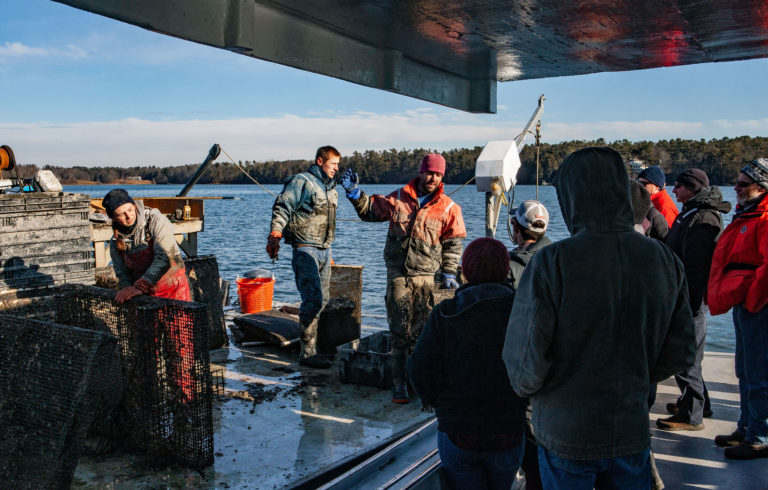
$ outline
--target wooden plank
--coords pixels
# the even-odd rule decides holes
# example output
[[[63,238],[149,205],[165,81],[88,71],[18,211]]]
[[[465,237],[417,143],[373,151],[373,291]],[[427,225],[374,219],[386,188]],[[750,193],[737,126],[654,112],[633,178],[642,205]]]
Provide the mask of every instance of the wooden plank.
[[[26,214],[33,212],[62,209],[83,209],[87,210],[90,197],[82,194],[62,193],[26,193],[24,194],[8,194],[0,195],[0,216],[6,216],[12,214]]]
[[[0,247],[22,243],[42,243],[73,239],[90,236],[90,225],[86,224],[64,228],[56,228],[48,230],[40,230],[0,233]]]
[[[66,254],[80,252],[94,252],[89,237],[77,237],[69,239],[59,240],[55,242],[25,243],[20,243],[0,246],[0,260],[6,260],[12,257],[28,258],[31,257],[48,257],[60,254]]]
[[[32,231],[49,229],[54,228],[65,228],[75,226],[81,226],[89,223],[87,210],[69,210],[47,211],[41,213],[20,215],[4,216],[0,217],[0,233],[19,231]]]

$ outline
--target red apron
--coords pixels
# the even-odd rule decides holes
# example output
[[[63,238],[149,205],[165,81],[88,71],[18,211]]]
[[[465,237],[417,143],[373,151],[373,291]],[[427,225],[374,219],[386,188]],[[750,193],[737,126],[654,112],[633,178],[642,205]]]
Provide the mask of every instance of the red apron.
[[[191,301],[191,294],[188,280],[183,266],[176,267],[173,266],[155,283],[151,296],[188,301]],[[150,266],[154,259],[154,255],[153,240],[148,240],[146,249],[136,252],[122,255],[124,262],[131,276],[134,281],[141,277]]]
[[[187,399],[192,400],[194,393],[193,373],[194,355],[194,348],[188,336],[183,335],[179,326],[190,322],[163,321],[155,327],[159,329],[163,328],[171,340],[171,344],[176,350],[176,357],[181,361],[176,363],[159,363],[159,365],[165,365],[169,367],[168,375]],[[155,284],[151,293],[152,296],[186,301],[191,301],[191,294],[188,279],[182,265],[177,267],[173,266]],[[150,266],[154,258],[153,240],[148,240],[148,248],[131,254],[124,254],[123,259],[129,273],[134,281],[141,277]],[[159,358],[159,351],[155,354]]]

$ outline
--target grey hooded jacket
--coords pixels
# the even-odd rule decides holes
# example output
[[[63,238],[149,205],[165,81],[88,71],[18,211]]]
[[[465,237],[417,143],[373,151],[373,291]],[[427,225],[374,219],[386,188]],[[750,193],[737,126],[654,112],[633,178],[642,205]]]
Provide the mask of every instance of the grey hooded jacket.
[[[167,273],[184,266],[183,260],[174,236],[173,224],[158,210],[153,208],[145,208],[141,200],[136,201],[137,212],[136,223],[131,233],[126,234],[118,233],[123,239],[126,246],[126,254],[131,254],[139,252],[149,247],[148,240],[151,240],[154,254],[153,261],[147,270],[139,277],[134,277],[126,265],[114,239],[110,243],[110,253],[114,270],[121,288],[131,285],[141,277],[150,283],[154,285]]]
[[[282,191],[276,199],[272,209],[271,231],[283,233],[286,243],[293,245],[307,245],[323,249],[329,248],[334,241],[335,231],[336,212],[338,204],[338,196],[333,179],[328,179],[317,164],[313,164],[308,171],[293,175],[286,182]]]
[[[647,401],[650,385],[692,366],[695,350],[695,333],[682,264],[666,246],[634,231],[628,179],[620,155],[609,148],[587,148],[569,155],[561,165],[555,183],[561,211],[571,237],[548,246],[537,253],[523,273],[508,324],[503,356],[512,386],[519,396],[530,396],[533,412],[532,427],[538,443],[562,458],[580,460],[618,457],[642,452],[650,447]]]

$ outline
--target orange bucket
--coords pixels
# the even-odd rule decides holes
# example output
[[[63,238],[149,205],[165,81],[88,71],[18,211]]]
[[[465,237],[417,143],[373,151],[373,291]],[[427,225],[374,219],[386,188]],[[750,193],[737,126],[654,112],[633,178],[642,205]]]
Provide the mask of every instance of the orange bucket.
[[[272,309],[273,293],[275,279],[271,278],[255,278],[249,279],[241,278],[237,278],[236,281],[238,288],[238,294],[242,313],[257,313],[270,310]]]

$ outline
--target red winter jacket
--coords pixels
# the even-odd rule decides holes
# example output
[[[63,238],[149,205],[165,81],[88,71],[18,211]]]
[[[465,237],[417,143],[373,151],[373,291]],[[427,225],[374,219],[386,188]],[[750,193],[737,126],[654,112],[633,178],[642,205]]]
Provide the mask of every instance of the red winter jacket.
[[[378,195],[368,196],[362,191],[360,197],[351,201],[359,217],[365,221],[390,221],[384,252],[385,263],[388,268],[395,269],[406,275],[432,275],[438,270],[455,275],[458,267],[462,249],[462,238],[466,236],[466,232],[460,206],[444,194],[442,182],[431,196],[431,200],[420,207],[417,191],[418,178],[410,181],[406,186],[395,191],[386,196]]]
[[[768,201],[766,193],[756,207],[737,214],[721,235],[715,249],[709,278],[708,303],[712,315],[723,314],[736,305],[743,305],[748,311],[755,313],[763,309],[768,303]]]
[[[676,205],[664,188],[661,191],[651,196],[651,200],[654,206],[664,217],[667,221],[670,228],[671,228],[679,212]]]

